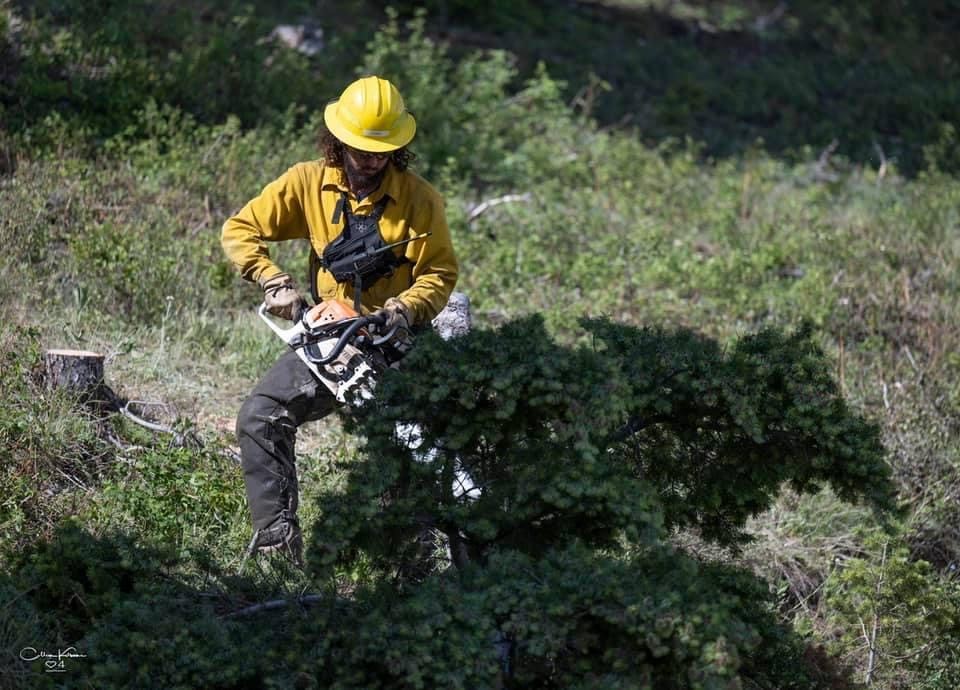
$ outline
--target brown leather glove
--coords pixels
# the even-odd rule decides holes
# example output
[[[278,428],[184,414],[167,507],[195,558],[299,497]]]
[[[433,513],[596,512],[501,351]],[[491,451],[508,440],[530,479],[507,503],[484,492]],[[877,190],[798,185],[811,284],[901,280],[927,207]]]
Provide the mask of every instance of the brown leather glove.
[[[410,308],[397,298],[392,297],[387,300],[382,308],[374,312],[373,316],[382,316],[386,321],[378,330],[384,334],[397,327],[389,343],[401,354],[406,354],[412,348],[413,340],[410,329],[413,319]]]
[[[287,273],[281,273],[259,283],[264,292],[264,302],[267,312],[281,318],[293,321],[297,318],[306,303],[297,291],[291,278]]]

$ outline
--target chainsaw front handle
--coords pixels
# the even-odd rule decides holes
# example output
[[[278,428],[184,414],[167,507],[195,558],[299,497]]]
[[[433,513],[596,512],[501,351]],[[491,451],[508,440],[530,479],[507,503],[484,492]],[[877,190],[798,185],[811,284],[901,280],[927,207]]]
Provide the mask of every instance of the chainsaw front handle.
[[[290,345],[297,340],[304,332],[304,328],[302,322],[302,317],[297,319],[291,327],[286,329],[281,328],[269,315],[266,304],[262,303],[257,310],[258,315],[271,329],[277,335],[286,343]]]
[[[311,356],[309,359],[319,365],[325,365],[335,360],[354,336],[358,330],[367,325],[364,321],[364,317],[360,317],[350,322],[333,347],[327,355],[317,358]],[[296,347],[303,348],[310,344],[309,342],[304,342]]]
[[[368,326],[375,325],[382,326],[386,320],[385,316],[371,314],[337,322],[329,330],[331,338],[338,329],[343,329],[332,349],[321,357],[309,356],[310,361],[317,365],[325,365],[331,363],[340,355],[344,348],[356,335],[359,330]],[[265,303],[260,305],[257,312],[261,319],[289,346],[297,351],[303,357],[308,357],[303,349],[311,344],[310,337],[310,326],[305,322],[304,318],[308,312],[303,310],[299,319],[289,328],[283,329],[268,314]],[[374,346],[379,346],[389,341],[397,331],[396,326],[384,335],[371,341]]]

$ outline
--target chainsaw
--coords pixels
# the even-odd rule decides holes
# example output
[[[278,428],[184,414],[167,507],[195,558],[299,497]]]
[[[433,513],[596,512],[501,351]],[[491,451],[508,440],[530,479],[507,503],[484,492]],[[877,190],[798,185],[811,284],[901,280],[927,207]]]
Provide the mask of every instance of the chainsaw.
[[[431,232],[385,244],[379,231],[378,216],[357,216],[347,213],[348,219],[341,235],[328,245],[320,257],[311,246],[310,260],[311,292],[318,304],[303,310],[290,328],[283,329],[267,316],[265,303],[258,308],[258,314],[276,334],[294,350],[310,370],[334,395],[339,402],[359,405],[372,397],[377,375],[403,355],[392,346],[397,327],[375,338],[373,330],[385,325],[385,316],[360,316],[361,295],[365,281],[374,281],[391,274],[402,261],[390,250],[430,236]],[[316,276],[321,268],[329,272],[337,282],[354,285],[353,307],[339,300],[319,300],[316,284]],[[344,194],[334,216],[339,217],[347,202]]]
[[[347,304],[337,300],[328,300],[303,310],[291,328],[282,328],[268,314],[265,304],[261,304],[257,312],[260,317],[299,357],[310,370],[331,392],[339,402],[358,405],[372,398],[377,376],[390,365],[391,358],[391,343],[396,332],[396,327],[380,335],[374,335],[375,328],[384,325],[385,318],[372,315],[362,316]]]

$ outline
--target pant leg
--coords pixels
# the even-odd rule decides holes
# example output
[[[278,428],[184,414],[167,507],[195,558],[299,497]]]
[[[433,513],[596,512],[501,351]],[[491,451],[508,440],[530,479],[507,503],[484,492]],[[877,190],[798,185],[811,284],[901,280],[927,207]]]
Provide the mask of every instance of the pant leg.
[[[294,351],[284,354],[266,374],[243,404],[237,418],[237,433],[248,501],[254,529],[264,529],[281,517],[295,517],[298,505],[298,487],[294,453],[296,430],[300,424],[322,418],[337,406],[334,396],[310,371]]]

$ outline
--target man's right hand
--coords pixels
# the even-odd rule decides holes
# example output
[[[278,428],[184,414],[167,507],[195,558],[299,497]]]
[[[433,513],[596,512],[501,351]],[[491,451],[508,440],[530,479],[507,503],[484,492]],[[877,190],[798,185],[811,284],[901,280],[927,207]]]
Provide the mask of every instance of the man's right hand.
[[[296,289],[292,280],[288,274],[282,273],[261,282],[260,285],[264,292],[264,302],[267,312],[278,317],[292,321],[296,320],[302,309],[307,305]]]

